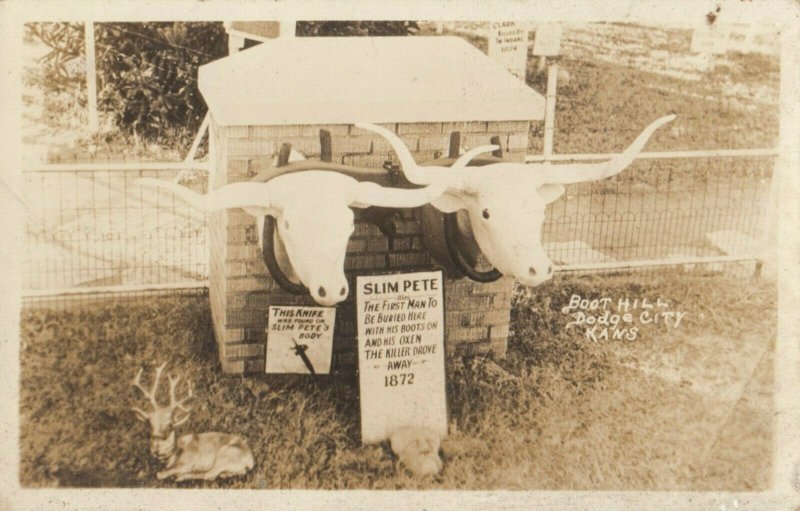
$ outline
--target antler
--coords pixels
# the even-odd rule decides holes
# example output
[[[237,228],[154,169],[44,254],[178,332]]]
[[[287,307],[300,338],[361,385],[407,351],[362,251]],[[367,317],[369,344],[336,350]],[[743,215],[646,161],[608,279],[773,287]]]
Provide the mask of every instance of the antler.
[[[143,368],[140,368],[132,383],[132,385],[138,388],[149,400],[154,410],[158,408],[158,404],[156,399],[156,395],[162,372],[166,364],[166,362],[156,369],[156,376],[152,387],[148,392],[141,384],[141,377],[143,373]],[[136,407],[132,407],[133,410],[141,420],[147,420],[151,413],[147,413]]]
[[[194,397],[192,389],[191,381],[187,379],[187,396],[180,400],[176,400],[175,390],[180,379],[180,376],[173,379],[172,375],[168,375],[170,386],[170,401],[169,408],[174,412],[177,408],[186,414],[178,421],[174,422],[174,426],[178,426],[184,423],[188,418],[191,410],[185,407],[184,403]]]

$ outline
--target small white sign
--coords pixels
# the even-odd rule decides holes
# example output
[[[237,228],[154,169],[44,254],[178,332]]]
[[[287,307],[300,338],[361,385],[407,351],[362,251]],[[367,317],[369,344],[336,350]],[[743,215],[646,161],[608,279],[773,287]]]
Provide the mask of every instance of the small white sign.
[[[562,26],[553,24],[543,24],[536,27],[533,50],[533,55],[538,56],[557,56],[560,52],[560,45],[562,33]]]
[[[444,437],[447,433],[447,404],[446,397],[443,298],[443,279],[441,271],[357,277],[357,309],[361,427],[362,443],[372,443],[386,440],[397,428],[408,426],[429,428]]]
[[[490,22],[488,37],[488,56],[503,66],[516,76],[525,79],[526,73],[528,32],[522,25],[516,22],[506,21],[508,22]]]
[[[691,44],[691,52],[707,54],[723,54],[727,51],[729,43],[728,38],[728,33],[723,31],[718,30],[713,27],[705,26],[701,28],[696,28],[693,32]]]
[[[270,306],[268,318],[265,373],[317,374],[326,374],[330,373],[335,315],[334,307]]]

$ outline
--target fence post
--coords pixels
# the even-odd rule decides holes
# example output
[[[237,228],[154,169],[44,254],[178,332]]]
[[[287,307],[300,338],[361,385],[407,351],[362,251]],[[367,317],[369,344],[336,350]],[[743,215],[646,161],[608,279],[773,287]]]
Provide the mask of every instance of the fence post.
[[[796,57],[800,48],[800,31],[797,23],[787,23],[781,28],[780,51],[780,154],[773,173],[773,179],[778,181],[776,185],[779,218],[774,227],[779,244],[775,247],[778,292],[780,300],[774,362],[774,391],[775,433],[773,438],[772,491],[791,494],[800,482],[800,446],[797,441],[800,421],[800,371],[798,367],[800,359],[800,345],[797,341],[797,334],[800,323],[796,312],[800,306],[800,294],[796,285],[798,272],[796,256],[800,247],[797,234],[798,204],[796,192],[800,183],[796,170],[800,161],[800,154],[796,142],[800,133],[800,112],[796,107],[796,99],[800,91],[796,78],[800,72],[800,64]]]
[[[226,32],[228,39],[228,54],[232,55],[239,52],[240,50],[244,48],[245,43],[245,39],[239,35],[232,33],[232,22],[230,21],[223,22],[223,26]]]
[[[196,154],[202,139],[205,134],[209,129],[210,119],[210,112],[207,111],[194,139],[191,147],[184,161],[188,163],[194,161]],[[210,139],[210,131],[209,133],[209,141]]]
[[[232,55],[240,51],[244,46],[245,42],[244,38],[228,33],[228,54]]]
[[[555,114],[556,95],[557,85],[557,75],[558,65],[554,63],[548,67],[548,77],[546,95],[545,126],[543,151],[544,161],[548,161],[552,155],[553,151],[554,120]]]
[[[296,20],[292,19],[285,19],[280,21],[280,25],[279,38],[294,38],[296,35]]]
[[[87,87],[88,115],[89,127],[92,133],[96,133],[99,128],[99,123],[97,107],[96,68],[95,41],[94,22],[88,20],[84,22],[85,40],[86,73]]]
[[[547,57],[543,55],[540,55],[537,62],[537,73],[543,73],[547,65]]]

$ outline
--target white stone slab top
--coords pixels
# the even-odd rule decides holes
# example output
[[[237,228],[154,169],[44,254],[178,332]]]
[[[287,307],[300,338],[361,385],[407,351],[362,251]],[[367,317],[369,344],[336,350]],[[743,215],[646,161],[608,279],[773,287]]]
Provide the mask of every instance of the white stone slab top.
[[[543,97],[467,42],[457,37],[409,37],[313,37],[279,38],[202,66],[199,70],[199,87],[215,121],[222,126],[309,124],[350,124],[361,121],[376,123],[540,120],[544,118],[545,101]]]

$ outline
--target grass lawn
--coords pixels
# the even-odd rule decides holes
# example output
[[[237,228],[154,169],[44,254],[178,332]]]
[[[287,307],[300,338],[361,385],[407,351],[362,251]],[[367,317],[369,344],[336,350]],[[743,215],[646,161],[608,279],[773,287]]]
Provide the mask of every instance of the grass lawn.
[[[206,297],[161,298],[99,305],[88,310],[27,309],[22,315],[21,448],[21,484],[28,487],[78,486],[175,487],[176,483],[157,481],[148,452],[148,429],[129,409],[141,399],[129,384],[138,369],[169,361],[168,370],[193,380],[197,397],[192,415],[181,432],[225,431],[246,436],[256,456],[256,468],[246,477],[222,482],[177,484],[181,487],[239,488],[500,489],[629,489],[756,490],[768,488],[772,427],[772,362],[777,300],[774,282],[690,274],[665,273],[659,275],[564,277],[532,290],[519,289],[514,300],[508,356],[502,360],[450,360],[449,367],[451,438],[444,446],[445,468],[437,478],[415,480],[399,466],[386,445],[360,446],[356,379],[348,374],[314,382],[309,377],[229,376],[220,373]],[[588,298],[661,298],[687,314],[679,328],[644,324],[636,341],[592,341],[565,325],[574,318],[561,312],[574,292]]]

